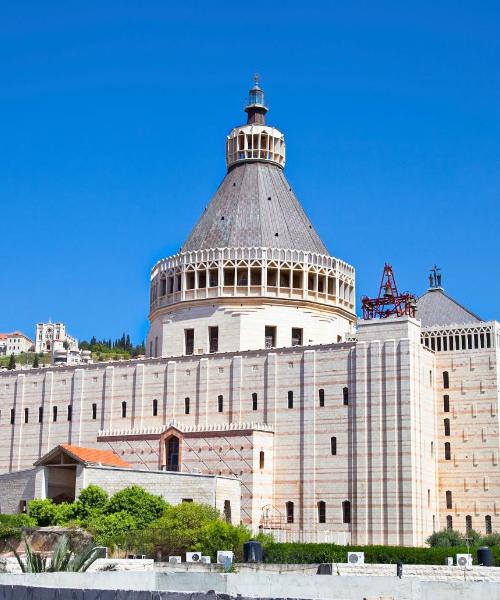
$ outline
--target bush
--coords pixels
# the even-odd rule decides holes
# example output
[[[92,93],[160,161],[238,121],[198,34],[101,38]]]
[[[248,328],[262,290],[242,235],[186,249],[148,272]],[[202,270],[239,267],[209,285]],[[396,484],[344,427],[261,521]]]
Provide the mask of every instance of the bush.
[[[104,514],[96,515],[88,522],[87,526],[94,536],[94,542],[98,545],[113,548],[117,546],[124,547],[129,533],[137,529],[137,522],[134,517],[124,511],[120,511],[112,514]]]
[[[491,547],[500,546],[500,533],[496,532],[491,533],[481,538],[480,544],[486,546]]]
[[[251,538],[251,533],[245,526],[235,526],[220,520],[210,522],[202,527],[200,532],[199,539],[194,549],[202,551],[204,555],[210,555],[215,562],[218,550],[232,550],[234,553],[234,558],[235,562],[241,562],[243,558],[243,544]]]
[[[450,547],[461,546],[465,545],[464,536],[459,532],[455,530],[451,529],[443,529],[443,530],[435,532],[430,536],[426,539],[426,543],[433,547]]]
[[[32,517],[24,513],[19,514],[0,514],[0,526],[23,527],[32,527],[36,526],[36,520]]]
[[[135,518],[139,530],[161,517],[168,505],[161,497],[149,493],[141,487],[133,485],[122,490],[113,495],[108,504],[106,510],[107,515],[120,512],[125,512]]]
[[[108,503],[108,496],[107,492],[98,486],[94,485],[90,485],[82,490],[76,502],[76,513],[80,519],[85,520],[104,512]]]
[[[56,525],[60,526],[65,525],[69,522],[74,520],[77,516],[75,503],[65,503],[55,504],[52,499],[36,499],[28,502],[28,512],[30,517],[35,520],[38,526],[51,526]]]

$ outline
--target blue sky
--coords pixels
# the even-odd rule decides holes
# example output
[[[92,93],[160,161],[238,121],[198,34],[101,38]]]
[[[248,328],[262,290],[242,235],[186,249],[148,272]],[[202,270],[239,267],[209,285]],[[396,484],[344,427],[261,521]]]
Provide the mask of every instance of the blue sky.
[[[254,71],[260,72],[270,109],[268,122],[284,131],[287,143],[286,175],[331,253],[357,267],[357,295],[376,293],[384,261],[394,264],[399,287],[420,294],[426,290],[428,269],[436,262],[442,269],[445,290],[485,319],[499,317],[500,279],[499,275],[500,109],[500,4],[496,2],[285,2],[277,3],[112,1],[3,3],[0,9],[0,205],[2,261],[0,280],[0,331],[20,329],[32,336],[37,320],[62,320],[76,337],[118,337],[125,330],[138,342],[147,332],[149,270],[156,260],[177,251],[225,174],[224,143],[228,130],[244,121],[242,109]]]

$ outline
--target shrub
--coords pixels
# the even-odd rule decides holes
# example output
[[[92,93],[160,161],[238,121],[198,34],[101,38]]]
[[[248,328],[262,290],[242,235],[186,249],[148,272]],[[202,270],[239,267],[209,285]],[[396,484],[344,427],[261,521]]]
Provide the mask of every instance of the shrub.
[[[65,503],[55,504],[52,499],[36,499],[28,502],[28,512],[30,517],[35,520],[38,526],[50,526],[55,525],[62,526],[74,520],[77,516],[75,503]]]
[[[482,545],[491,547],[500,546],[500,533],[498,532],[493,532],[493,533],[486,535],[485,536],[481,538],[480,544]]]
[[[451,529],[443,529],[443,530],[435,532],[430,536],[426,539],[426,543],[433,547],[448,547],[463,546],[465,543],[464,536],[459,532],[455,530]]]
[[[210,555],[213,561],[216,561],[217,550],[232,550],[234,553],[234,561],[241,562],[243,558],[243,544],[251,538],[251,533],[245,526],[234,526],[219,519],[204,525],[201,529],[199,536],[199,540],[193,549],[203,551],[203,554]]]
[[[94,485],[90,485],[82,490],[76,502],[76,513],[80,519],[87,519],[93,516],[104,512],[108,503],[108,496],[107,492],[98,486]]]
[[[36,526],[36,520],[29,515],[24,513],[18,514],[0,514],[0,526],[23,527],[32,527]]]
[[[125,511],[120,511],[112,514],[100,514],[96,515],[88,522],[87,527],[93,533],[95,544],[105,546],[112,548],[117,546],[124,547],[128,534],[137,529],[137,523],[136,519]]]
[[[106,513],[111,514],[121,512],[125,512],[132,516],[135,520],[139,529],[143,528],[160,517],[164,512],[168,505],[161,497],[149,493],[141,487],[133,485],[122,490],[113,495],[106,508]]]

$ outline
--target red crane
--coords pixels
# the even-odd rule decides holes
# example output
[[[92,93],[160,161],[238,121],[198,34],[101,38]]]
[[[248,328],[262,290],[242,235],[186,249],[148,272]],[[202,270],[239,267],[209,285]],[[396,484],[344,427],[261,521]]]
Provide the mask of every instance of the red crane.
[[[384,269],[379,289],[379,293],[377,298],[362,297],[362,305],[363,319],[368,320],[378,318],[386,318],[393,315],[398,316],[405,316],[415,317],[416,311],[416,297],[408,292],[401,294],[398,293],[393,271],[392,266],[386,263]]]

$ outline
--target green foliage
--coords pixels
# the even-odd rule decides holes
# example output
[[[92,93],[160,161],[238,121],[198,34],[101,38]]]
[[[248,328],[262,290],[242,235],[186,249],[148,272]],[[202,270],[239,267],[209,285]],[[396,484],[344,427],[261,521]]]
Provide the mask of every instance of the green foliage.
[[[464,536],[458,531],[451,529],[443,529],[443,530],[434,532],[433,534],[426,539],[426,543],[433,547],[447,547],[445,548],[460,546],[466,545],[465,544]]]
[[[36,520],[27,514],[23,513],[18,514],[0,514],[0,526],[23,527],[33,527],[37,525]]]
[[[7,368],[8,370],[12,370],[16,369],[16,364],[14,354],[11,354]]]
[[[122,490],[113,495],[108,504],[106,510],[108,514],[124,512],[132,516],[135,520],[139,529],[141,529],[157,519],[163,514],[168,505],[161,497],[149,493],[141,487],[133,485]]]
[[[486,535],[481,538],[480,544],[486,546],[491,547],[500,546],[500,533],[498,532],[493,532],[493,533]]]
[[[389,546],[341,546],[330,544],[274,543],[265,544],[264,562],[269,563],[302,564],[308,564],[328,562],[347,562],[347,552],[352,551],[363,551],[365,555],[365,562],[371,564],[394,564],[400,561],[406,564],[444,565],[448,556],[454,556],[458,553],[467,553],[466,545],[450,547],[439,546],[428,548],[424,548]],[[500,547],[492,547],[494,564],[500,566]],[[469,550],[475,561],[476,555],[476,548],[472,546]]]
[[[39,368],[39,358],[37,353],[36,355],[35,353],[34,358],[32,365],[33,368]]]
[[[210,555],[213,561],[216,561],[217,551],[222,549],[234,551],[234,562],[241,562],[243,558],[243,544],[251,539],[251,533],[245,526],[234,526],[219,519],[204,525],[201,529],[198,541],[193,549],[202,551],[204,555]]]
[[[39,553],[34,552],[31,546],[25,538],[24,542],[25,550],[25,560],[21,559],[16,550],[12,548],[15,556],[23,573],[62,572],[60,571],[75,572],[85,572],[97,558],[98,553],[94,545],[91,544],[78,553],[74,553],[71,549],[69,539],[65,534],[58,541],[54,548],[51,560],[49,563],[47,557]]]
[[[28,502],[28,513],[36,522],[38,526],[44,526],[65,525],[77,518],[76,506],[75,503],[65,503],[55,504],[52,499],[35,499]]]
[[[137,530],[137,522],[135,518],[125,511],[121,511],[110,514],[96,514],[87,524],[87,528],[93,533],[95,544],[113,548],[116,546],[124,547],[126,541],[131,531]]]
[[[82,490],[75,504],[76,506],[76,513],[79,519],[85,520],[104,512],[108,504],[108,496],[107,492],[98,486],[94,485],[90,485]]]

